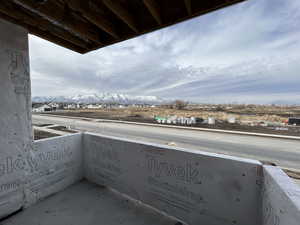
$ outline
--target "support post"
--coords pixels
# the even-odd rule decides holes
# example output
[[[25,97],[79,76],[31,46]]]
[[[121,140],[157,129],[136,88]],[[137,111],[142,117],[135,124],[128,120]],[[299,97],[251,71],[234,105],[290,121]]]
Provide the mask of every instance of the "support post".
[[[26,160],[32,148],[33,139],[31,121],[31,94],[29,64],[28,39],[28,32],[24,29],[18,26],[2,20],[0,20],[0,111],[0,218],[8,215],[21,208],[24,200],[24,193],[25,176],[30,169],[30,166]]]

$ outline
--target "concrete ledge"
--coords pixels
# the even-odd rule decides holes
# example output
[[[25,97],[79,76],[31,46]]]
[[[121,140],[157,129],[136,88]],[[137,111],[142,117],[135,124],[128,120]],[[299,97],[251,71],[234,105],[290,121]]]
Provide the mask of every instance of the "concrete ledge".
[[[6,169],[10,176],[1,187],[2,196],[1,201],[11,203],[4,207],[6,214],[16,212],[16,206],[23,207],[28,207],[46,197],[63,190],[83,178],[100,185],[111,188],[159,211],[189,224],[199,224],[230,225],[234,224],[249,225],[298,225],[300,220],[300,190],[282,170],[276,167],[263,165],[259,161],[217,154],[141,142],[89,133],[78,133],[36,141],[31,150],[25,154],[6,159],[0,166],[13,166]],[[13,175],[17,172],[25,174],[22,180]]]
[[[30,156],[27,156],[27,161],[30,168],[26,177],[25,194],[25,208],[52,194],[60,191],[83,178],[83,163],[82,140],[82,134],[74,134],[72,135],[67,135],[59,137],[54,137],[36,141],[33,144],[33,150]]]
[[[260,224],[260,203],[261,163],[255,160],[250,160],[210,153],[174,148],[129,140],[85,133],[84,138],[85,175],[88,180],[95,183],[111,187],[129,196],[190,224],[220,224],[225,225],[240,224],[247,225]]]
[[[263,221],[262,225],[298,225],[300,220],[300,188],[280,169],[276,167],[270,166],[263,166],[263,170],[264,178],[262,194]]]
[[[300,220],[300,188],[278,167],[263,165],[258,161],[244,159],[216,154],[183,149],[132,141],[125,139],[87,133],[84,135],[85,157],[85,174],[90,181],[111,187],[140,201],[190,224],[199,224],[200,220],[204,224],[231,224],[298,225]],[[198,174],[194,178],[188,181],[186,175],[187,169],[186,165],[190,166],[190,174]]]
[[[50,195],[60,191],[83,178],[83,168],[82,164],[83,160],[82,151],[82,134],[73,134],[64,136],[45,139],[33,142],[33,149],[24,153],[24,154],[5,156],[7,155],[0,155],[0,176],[1,180],[0,187],[0,218],[1,218],[16,211],[21,208],[27,207]]]

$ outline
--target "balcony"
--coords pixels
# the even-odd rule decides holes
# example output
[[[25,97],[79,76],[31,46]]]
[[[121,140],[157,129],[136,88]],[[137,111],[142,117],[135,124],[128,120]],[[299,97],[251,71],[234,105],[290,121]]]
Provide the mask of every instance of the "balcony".
[[[264,225],[275,224],[295,224],[299,220],[300,198],[300,189],[279,168],[262,164],[258,161],[244,159],[222,155],[156,145],[87,133],[83,133],[45,139],[34,142],[32,151],[22,156],[1,158],[2,176],[6,177],[0,187],[0,207],[1,217],[20,211],[2,221],[2,225],[69,224],[121,224],[121,220],[125,224],[178,224],[182,223],[193,224],[238,224],[247,225],[260,224]]]
[[[0,21],[0,145],[0,216],[2,225],[57,225],[108,224],[112,225],[123,224],[139,224],[178,225],[182,224],[231,225],[298,225],[300,220],[300,189],[279,168],[262,164],[258,161],[202,152],[156,145],[87,133],[80,133],[32,142],[30,74],[28,44],[28,30],[14,24],[23,25],[23,13],[20,18],[15,18],[17,10],[9,11],[5,9],[1,11],[8,14],[0,17],[12,22]],[[35,4],[51,3],[53,1],[40,1]],[[239,1],[227,1],[226,5]],[[13,7],[15,1],[9,1]],[[34,21],[34,24],[46,24]]]

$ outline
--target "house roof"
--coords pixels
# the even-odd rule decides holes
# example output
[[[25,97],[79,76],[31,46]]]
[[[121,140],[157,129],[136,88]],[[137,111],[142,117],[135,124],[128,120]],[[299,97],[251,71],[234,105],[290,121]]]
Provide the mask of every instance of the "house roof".
[[[27,29],[30,33],[57,44],[80,53],[85,53],[94,50],[119,42],[165,27],[175,24],[182,21],[240,2],[245,0],[1,0],[0,9],[0,18],[4,19],[21,26]]]

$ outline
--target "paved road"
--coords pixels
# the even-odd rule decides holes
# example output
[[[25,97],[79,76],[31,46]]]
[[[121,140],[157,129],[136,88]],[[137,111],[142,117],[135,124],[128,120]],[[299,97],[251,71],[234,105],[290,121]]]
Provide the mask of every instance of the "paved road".
[[[174,144],[179,147],[187,148],[205,151],[249,158],[274,162],[279,166],[297,169],[300,169],[300,141],[283,139],[250,136],[230,134],[219,133],[199,131],[193,131],[169,128],[153,127],[146,126],[104,122],[88,121],[81,119],[75,119],[54,117],[42,115],[33,115],[33,123],[48,123],[66,125],[71,126],[79,130],[94,132],[106,135],[129,138],[131,139],[156,143],[163,144]]]

